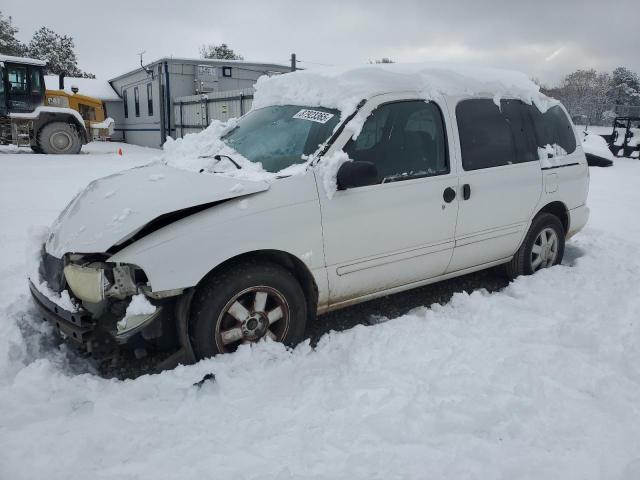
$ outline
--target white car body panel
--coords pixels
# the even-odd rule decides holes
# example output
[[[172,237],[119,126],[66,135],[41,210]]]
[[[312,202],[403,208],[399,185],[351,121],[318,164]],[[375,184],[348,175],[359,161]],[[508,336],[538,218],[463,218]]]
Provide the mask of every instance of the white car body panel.
[[[146,236],[112,256],[108,261],[115,262],[132,263],[142,268],[149,278],[153,292],[194,286],[216,266],[231,258],[249,252],[264,250],[275,250],[293,255],[305,264],[314,276],[319,292],[319,305],[326,303],[327,283],[324,262],[320,213],[315,178],[311,170],[302,175],[275,180],[268,191],[230,201],[182,219]]]
[[[444,274],[453,254],[454,236],[458,206],[457,197],[450,204],[443,201],[443,192],[448,186],[456,190],[458,181],[455,167],[448,174],[337,191],[330,200],[323,188],[319,189],[322,214],[325,252],[330,292],[330,305],[373,292],[381,291]],[[402,100],[423,100],[415,92],[378,95],[365,105],[360,114],[367,116],[381,104]],[[351,137],[351,132],[343,132],[330,149],[328,155],[343,148]],[[440,108],[447,130],[449,122],[446,106],[442,100],[436,100],[436,104]]]
[[[270,250],[287,253],[306,265],[318,288],[318,308],[320,312],[492,266],[509,260],[520,245],[535,214],[551,202],[561,202],[569,212],[569,236],[584,226],[589,213],[585,205],[588,188],[588,167],[578,139],[576,151],[563,159],[564,164],[545,170],[538,161],[465,172],[462,165],[454,106],[462,97],[434,99],[442,112],[448,138],[450,173],[340,191],[329,199],[318,171],[323,158],[313,160],[306,173],[265,183],[183,171],[160,165],[136,169],[95,181],[64,210],[53,229],[53,235],[45,249],[57,258],[69,252],[83,253],[104,252],[128,239],[156,217],[183,209],[215,202],[219,204],[187,216],[154,231],[118,250],[108,261],[136,265],[144,271],[154,292],[188,288],[197,285],[209,272],[229,259],[252,252]],[[401,92],[372,96],[363,108],[363,114],[388,101],[423,99],[415,93]],[[342,148],[352,134],[345,130],[328,150],[327,156]],[[442,196],[446,187],[455,188],[457,195],[453,202],[446,204]],[[470,200],[463,200],[462,185],[468,183],[471,188]]]
[[[60,257],[66,253],[85,253],[104,252],[132,235],[151,221],[162,215],[183,209],[267,190],[269,183],[234,179],[217,175],[209,175],[177,169],[158,164],[131,169],[93,181],[64,210],[54,224],[45,250],[53,256]]]

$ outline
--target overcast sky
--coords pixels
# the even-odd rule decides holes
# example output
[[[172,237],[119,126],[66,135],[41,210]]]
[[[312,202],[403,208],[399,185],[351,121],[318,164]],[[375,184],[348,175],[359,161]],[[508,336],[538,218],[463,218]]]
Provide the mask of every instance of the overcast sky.
[[[399,62],[438,61],[469,62],[518,69],[549,84],[556,82],[565,74],[579,68],[610,70],[621,64],[640,72],[640,0],[581,0],[486,0],[482,1],[430,0],[318,0],[208,1],[122,0],[73,2],[42,0],[3,0],[1,9],[5,15],[11,15],[22,41],[28,41],[34,31],[42,25],[74,37],[80,68],[107,79],[137,67],[137,53],[144,50],[147,61],[166,56],[197,57],[199,46],[204,43],[226,43],[249,60],[287,63],[291,52],[296,52],[301,66],[309,68],[319,64],[344,65],[363,63],[375,58],[388,57]]]

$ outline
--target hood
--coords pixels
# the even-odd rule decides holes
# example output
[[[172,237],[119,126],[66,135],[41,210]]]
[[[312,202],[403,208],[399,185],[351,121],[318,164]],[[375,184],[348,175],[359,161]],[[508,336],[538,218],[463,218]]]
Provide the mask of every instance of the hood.
[[[167,214],[200,206],[204,207],[225,200],[267,190],[270,184],[264,181],[246,180],[211,174],[206,174],[177,169],[158,163],[147,166],[131,169],[93,181],[71,201],[53,225],[46,246],[47,252],[59,258],[67,252],[86,253],[101,253],[125,241],[151,222]]]

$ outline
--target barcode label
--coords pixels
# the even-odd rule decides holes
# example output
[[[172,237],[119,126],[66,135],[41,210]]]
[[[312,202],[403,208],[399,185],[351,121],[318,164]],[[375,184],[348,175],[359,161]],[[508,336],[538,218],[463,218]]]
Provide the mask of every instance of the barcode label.
[[[293,116],[293,118],[307,120],[319,123],[324,124],[331,119],[335,115],[320,111],[306,109],[302,109]]]

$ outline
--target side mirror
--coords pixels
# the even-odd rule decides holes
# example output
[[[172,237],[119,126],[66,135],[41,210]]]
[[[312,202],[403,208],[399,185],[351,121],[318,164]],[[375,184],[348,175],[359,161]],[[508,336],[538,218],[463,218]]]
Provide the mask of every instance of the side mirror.
[[[337,173],[337,186],[338,190],[342,190],[370,185],[379,184],[377,167],[372,162],[364,161],[347,161],[341,165]]]

